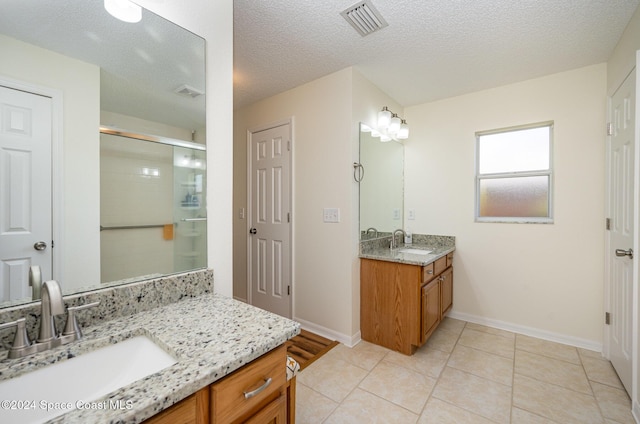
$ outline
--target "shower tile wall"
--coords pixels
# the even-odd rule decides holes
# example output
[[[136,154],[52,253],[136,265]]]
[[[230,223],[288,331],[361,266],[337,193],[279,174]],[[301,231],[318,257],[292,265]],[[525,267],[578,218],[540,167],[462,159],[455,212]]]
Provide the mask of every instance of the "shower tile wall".
[[[173,225],[173,149],[169,146],[101,134],[101,226],[162,225]],[[101,281],[105,282],[143,275],[153,275],[159,273],[170,273],[174,271],[173,240],[165,236],[162,226],[157,228],[139,229],[105,230],[101,232]]]

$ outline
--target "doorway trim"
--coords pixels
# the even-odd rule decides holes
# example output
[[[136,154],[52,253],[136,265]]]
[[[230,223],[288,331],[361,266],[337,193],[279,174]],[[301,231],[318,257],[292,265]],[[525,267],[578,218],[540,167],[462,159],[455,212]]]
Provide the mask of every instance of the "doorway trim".
[[[52,216],[52,237],[55,244],[52,248],[52,279],[60,280],[64,285],[64,248],[65,244],[64,235],[64,154],[63,105],[63,94],[62,90],[30,83],[14,79],[0,74],[0,85],[13,89],[51,98],[52,111],[51,168],[51,178],[52,200],[51,210]]]
[[[291,211],[290,220],[290,238],[289,242],[290,248],[290,278],[291,294],[289,297],[290,305],[291,319],[296,316],[295,305],[295,298],[296,294],[295,285],[295,251],[294,247],[295,233],[295,204],[293,195],[295,186],[295,170],[293,158],[295,146],[295,121],[293,115],[288,118],[261,125],[248,128],[246,135],[246,145],[247,149],[246,160],[246,192],[246,210],[247,218],[249,218],[252,204],[251,187],[251,148],[252,134],[278,127],[284,125],[289,125],[290,150],[289,155],[290,182],[289,189],[289,197],[290,201],[289,210]],[[251,239],[249,233],[251,222],[250,218],[245,220],[246,256],[247,260],[246,264],[247,270],[246,288],[247,292],[247,303],[252,304],[252,293],[251,280],[249,270],[251,263]]]

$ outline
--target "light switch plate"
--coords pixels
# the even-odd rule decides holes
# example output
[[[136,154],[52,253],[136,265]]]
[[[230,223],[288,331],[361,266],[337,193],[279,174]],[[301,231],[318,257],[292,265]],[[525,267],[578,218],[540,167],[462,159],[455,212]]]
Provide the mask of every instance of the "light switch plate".
[[[339,223],[340,221],[340,209],[338,208],[324,208],[323,211],[323,222],[326,223]]]

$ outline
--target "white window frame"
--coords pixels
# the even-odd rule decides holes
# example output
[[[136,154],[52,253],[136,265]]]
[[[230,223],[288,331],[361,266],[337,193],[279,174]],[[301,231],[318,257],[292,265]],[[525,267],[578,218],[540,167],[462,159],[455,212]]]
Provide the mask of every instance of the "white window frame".
[[[537,123],[503,128],[476,132],[475,155],[475,222],[508,223],[530,223],[551,224],[554,222],[553,211],[553,188],[554,184],[553,173],[553,147],[554,121],[545,121]],[[544,127],[549,127],[549,170],[517,172],[508,172],[480,174],[480,157],[479,153],[480,137],[486,135],[524,130]],[[480,184],[481,180],[504,178],[531,177],[529,176],[547,176],[549,183],[548,196],[547,200],[548,204],[548,217],[484,217],[480,216]]]

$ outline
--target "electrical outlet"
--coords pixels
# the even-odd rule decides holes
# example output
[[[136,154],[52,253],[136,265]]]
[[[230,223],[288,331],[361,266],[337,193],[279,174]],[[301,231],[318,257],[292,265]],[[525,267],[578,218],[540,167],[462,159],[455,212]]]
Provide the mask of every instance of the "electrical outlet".
[[[398,208],[394,208],[393,211],[393,220],[400,220],[401,216],[400,209]]]
[[[339,223],[340,221],[340,209],[338,208],[324,208],[323,211],[323,222],[326,223]]]
[[[408,219],[411,220],[415,220],[415,210],[413,209],[409,209],[408,212]]]

